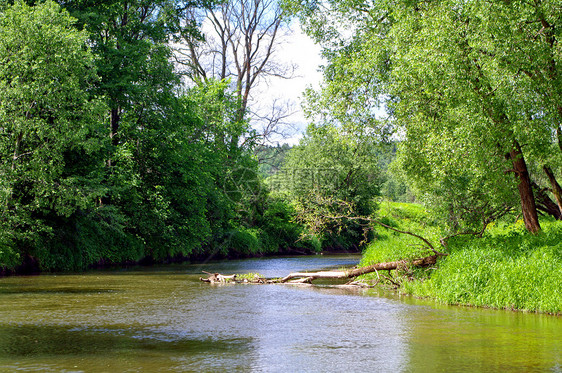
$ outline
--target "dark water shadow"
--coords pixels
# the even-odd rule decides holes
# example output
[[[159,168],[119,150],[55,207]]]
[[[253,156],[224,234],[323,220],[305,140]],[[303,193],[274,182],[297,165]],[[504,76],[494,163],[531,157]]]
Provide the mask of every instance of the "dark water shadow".
[[[0,359],[15,359],[25,357],[51,356],[51,357],[95,355],[108,355],[125,350],[135,353],[150,352],[162,352],[168,354],[186,354],[190,355],[203,354],[219,354],[223,352],[233,353],[247,351],[251,344],[251,340],[247,339],[218,340],[214,339],[199,339],[186,336],[159,333],[128,329],[88,329],[81,327],[47,326],[25,325],[0,325]]]
[[[91,294],[114,293],[118,292],[118,290],[105,288],[91,287],[90,288],[77,286],[75,287],[60,287],[38,286],[26,286],[8,287],[4,285],[0,288],[0,295],[7,294],[13,295],[18,294]]]

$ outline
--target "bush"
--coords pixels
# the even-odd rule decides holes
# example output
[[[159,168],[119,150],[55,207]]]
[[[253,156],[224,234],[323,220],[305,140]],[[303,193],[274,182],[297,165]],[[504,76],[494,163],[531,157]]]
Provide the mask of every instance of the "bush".
[[[22,259],[20,254],[17,251],[13,242],[4,231],[3,232],[0,227],[0,273],[4,270],[12,270],[21,264]]]
[[[264,253],[286,253],[294,251],[313,252],[321,252],[322,241],[316,236],[307,236],[303,238],[305,229],[304,226],[296,222],[296,212],[294,207],[289,203],[279,197],[271,197],[265,210],[257,225],[261,228],[261,240]]]
[[[228,244],[229,248],[229,254],[235,256],[247,256],[254,255],[259,253],[261,249],[261,243],[258,237],[259,234],[257,229],[253,229],[242,227],[240,227],[230,232],[230,239]]]
[[[126,222],[124,217],[111,207],[107,206],[94,213],[86,214],[77,214],[65,220],[59,220],[57,226],[53,227],[53,234],[43,238],[31,253],[38,261],[42,270],[49,271],[77,271],[86,269],[94,265],[107,264],[119,264],[127,262],[135,262],[141,259],[145,254],[145,246],[140,239],[126,232],[125,227]]]

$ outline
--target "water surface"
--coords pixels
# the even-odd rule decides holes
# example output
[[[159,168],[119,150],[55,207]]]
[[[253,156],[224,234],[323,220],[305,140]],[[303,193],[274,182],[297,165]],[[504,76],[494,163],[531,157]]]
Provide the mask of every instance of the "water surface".
[[[356,263],[359,257],[348,256],[260,259],[143,269],[92,272],[81,275],[48,275],[0,279],[0,371],[67,372],[210,372],[228,371],[253,372],[434,372],[479,371],[562,372],[562,319],[554,316],[443,306],[408,298],[401,298],[371,290],[347,290],[322,287],[296,287],[284,285],[212,285],[198,281],[202,270],[225,273],[259,272],[269,277],[283,276],[292,271],[342,267]]]

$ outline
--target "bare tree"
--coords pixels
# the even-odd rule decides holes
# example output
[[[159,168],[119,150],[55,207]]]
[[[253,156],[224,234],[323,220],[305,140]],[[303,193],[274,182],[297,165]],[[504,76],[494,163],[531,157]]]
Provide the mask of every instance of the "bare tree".
[[[280,126],[286,124],[285,120],[290,114],[290,106],[275,100],[266,111],[252,104],[251,92],[262,83],[267,83],[271,77],[292,78],[294,71],[294,66],[282,64],[277,61],[284,38],[288,31],[285,15],[277,0],[229,0],[215,7],[210,7],[191,11],[186,21],[200,26],[203,31],[203,37],[198,38],[190,34],[182,35],[182,43],[176,50],[177,62],[186,67],[185,75],[196,84],[202,84],[211,79],[224,80],[229,78],[238,101],[236,120],[251,119],[259,129],[255,136],[266,138],[273,134],[279,134]]]

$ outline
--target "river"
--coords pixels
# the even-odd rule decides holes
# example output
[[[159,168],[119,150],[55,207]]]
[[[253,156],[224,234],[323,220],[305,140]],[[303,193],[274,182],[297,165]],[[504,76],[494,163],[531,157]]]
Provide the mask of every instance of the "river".
[[[230,273],[258,272],[269,277],[281,276],[293,271],[333,268],[355,264],[358,256],[317,256],[313,257],[256,259],[214,263],[98,271],[77,275],[46,275],[26,277],[9,277],[0,279],[0,372],[347,372],[535,372],[562,372],[562,317],[545,315],[447,306],[370,290],[347,290],[322,287],[306,287],[283,285],[212,285],[198,281],[202,270]]]

